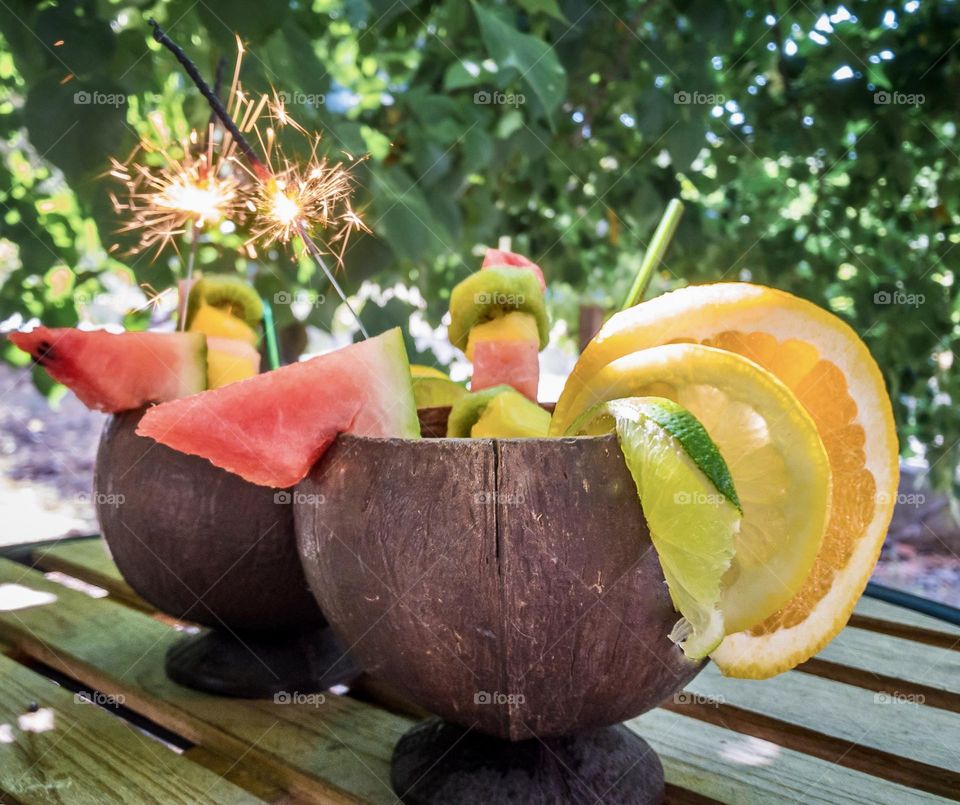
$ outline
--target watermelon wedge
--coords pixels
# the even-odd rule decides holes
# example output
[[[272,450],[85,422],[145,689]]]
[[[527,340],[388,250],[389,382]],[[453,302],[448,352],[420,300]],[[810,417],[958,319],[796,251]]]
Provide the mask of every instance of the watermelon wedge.
[[[503,384],[509,385],[536,403],[539,381],[539,343],[534,340],[486,340],[474,345],[473,377],[471,383],[471,392]]]
[[[540,267],[522,255],[508,251],[488,248],[485,254],[481,269],[504,266],[527,269],[534,273],[542,289],[546,289],[544,274]]]
[[[27,353],[56,380],[74,391],[79,399],[91,409],[113,412],[135,409],[148,403],[168,401],[202,391],[207,386],[206,339],[202,333],[129,332],[118,334],[101,331],[86,331],[70,328],[50,328],[39,326],[28,332],[16,332],[9,335],[10,341]]]
[[[336,351],[150,409],[140,421],[137,433],[181,452],[200,457],[255,484],[279,488],[292,487],[304,477],[340,432],[366,436],[419,438],[419,425],[407,355],[399,327],[378,336],[340,349]]]

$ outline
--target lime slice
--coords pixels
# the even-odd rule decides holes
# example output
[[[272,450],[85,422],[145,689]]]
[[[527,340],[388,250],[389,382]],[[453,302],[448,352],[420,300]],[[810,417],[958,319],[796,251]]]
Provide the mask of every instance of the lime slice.
[[[569,434],[594,434],[616,431],[625,460],[635,482],[653,545],[658,553],[674,606],[683,616],[670,635],[691,659],[703,658],[719,645],[727,632],[720,607],[724,577],[730,567],[741,518],[740,506],[728,467],[708,433],[691,413],[669,399],[656,397],[635,397],[604,402],[584,413],[571,428]]]
[[[814,422],[793,393],[781,381],[754,362],[732,352],[694,344],[678,343],[643,349],[613,361],[596,373],[582,393],[588,402],[581,411],[602,401],[637,396],[658,396],[673,400],[695,415],[723,455],[732,476],[743,511],[742,526],[736,538],[736,552],[725,582],[721,605],[728,634],[749,630],[772,615],[803,587],[822,544],[830,508],[831,472],[828,458]]]

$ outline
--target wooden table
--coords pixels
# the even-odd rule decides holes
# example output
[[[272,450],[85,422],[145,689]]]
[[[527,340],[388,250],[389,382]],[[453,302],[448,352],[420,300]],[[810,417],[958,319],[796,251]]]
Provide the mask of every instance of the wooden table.
[[[186,626],[155,612],[123,582],[99,539],[68,541],[27,554],[34,567],[0,558],[0,802],[130,803],[319,802],[396,802],[389,785],[389,760],[396,741],[419,717],[415,709],[361,679],[352,691],[293,704],[216,698],[176,686],[163,675],[163,652]],[[628,724],[659,752],[666,771],[669,801],[898,803],[960,800],[960,628],[897,606],[863,599],[847,628],[823,653],[796,670],[762,683],[724,679],[711,665],[676,699]]]

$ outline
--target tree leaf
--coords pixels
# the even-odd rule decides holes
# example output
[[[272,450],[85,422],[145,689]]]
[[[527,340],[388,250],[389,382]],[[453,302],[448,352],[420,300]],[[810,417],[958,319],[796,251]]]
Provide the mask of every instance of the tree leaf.
[[[531,14],[541,13],[551,17],[561,22],[567,23],[566,18],[558,6],[557,0],[518,0],[518,4],[526,11]]]
[[[534,36],[522,33],[502,20],[494,13],[483,8],[474,2],[473,6],[480,26],[482,39],[489,55],[497,64],[500,69],[511,67],[516,69],[522,82],[538,100],[546,117],[552,122],[553,115],[566,95],[567,88],[566,73],[552,46]]]

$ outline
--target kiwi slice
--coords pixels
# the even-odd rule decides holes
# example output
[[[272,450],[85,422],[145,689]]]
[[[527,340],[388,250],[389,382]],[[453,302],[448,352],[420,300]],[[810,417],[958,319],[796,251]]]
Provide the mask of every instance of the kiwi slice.
[[[498,385],[473,392],[461,397],[453,403],[448,419],[446,437],[451,438],[466,438],[471,436],[471,429],[479,419],[486,407],[493,398],[506,391],[515,391],[510,385]]]
[[[188,328],[202,304],[217,308],[245,322],[252,328],[256,328],[263,318],[263,304],[259,296],[252,286],[240,277],[228,275],[207,275],[196,281],[191,288],[187,303],[186,322]]]
[[[453,288],[450,299],[451,322],[448,331],[450,341],[461,350],[465,350],[470,330],[477,325],[514,311],[520,311],[532,314],[536,320],[541,350],[547,345],[549,334],[549,325],[542,290],[534,272],[506,268],[488,268],[472,274]]]

